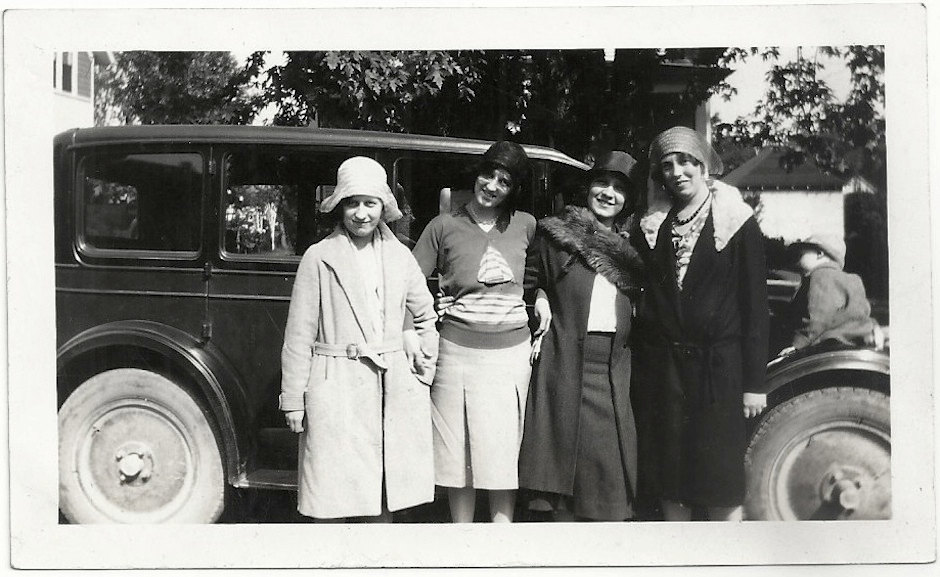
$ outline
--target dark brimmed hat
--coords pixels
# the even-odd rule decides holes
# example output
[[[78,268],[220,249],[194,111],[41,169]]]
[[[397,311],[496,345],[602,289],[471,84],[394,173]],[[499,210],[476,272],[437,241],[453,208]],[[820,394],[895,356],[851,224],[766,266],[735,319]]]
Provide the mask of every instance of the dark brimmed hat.
[[[844,240],[841,236],[826,234],[812,234],[805,239],[791,243],[788,248],[794,251],[800,250],[808,247],[821,250],[841,267],[845,266],[846,245]]]
[[[508,171],[513,180],[513,184],[516,188],[528,180],[529,170],[529,160],[521,145],[508,141],[497,141],[487,149],[483,155],[481,164],[478,170],[495,166],[502,168]]]
[[[636,183],[636,177],[635,173],[637,162],[632,156],[627,153],[622,151],[615,150],[600,154],[588,173],[588,182],[599,173],[606,172],[613,172],[621,174],[631,185]]]

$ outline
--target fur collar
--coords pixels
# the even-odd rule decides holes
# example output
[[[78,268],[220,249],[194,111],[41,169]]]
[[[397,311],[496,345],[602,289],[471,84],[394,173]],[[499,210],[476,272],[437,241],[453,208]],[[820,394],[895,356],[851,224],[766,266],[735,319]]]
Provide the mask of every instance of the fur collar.
[[[578,257],[594,272],[601,275],[624,292],[635,290],[639,285],[639,278],[643,269],[641,258],[624,233],[619,234],[603,229],[587,208],[567,206],[559,216],[545,218],[539,221],[539,227],[551,242]]]
[[[714,227],[714,238],[716,250],[720,252],[749,217],[753,216],[753,209],[743,201],[740,190],[717,180],[709,180],[708,185],[713,195],[711,208]],[[663,187],[651,181],[648,196],[649,208],[640,221],[640,227],[650,248],[655,247],[659,230],[672,206],[672,202]]]

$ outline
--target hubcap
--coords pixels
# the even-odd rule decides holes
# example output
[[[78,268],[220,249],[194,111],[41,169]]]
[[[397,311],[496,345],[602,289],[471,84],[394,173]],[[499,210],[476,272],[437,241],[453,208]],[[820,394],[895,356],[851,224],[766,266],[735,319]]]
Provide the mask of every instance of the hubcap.
[[[169,518],[185,503],[194,486],[195,445],[186,429],[168,409],[144,399],[124,399],[103,407],[92,420],[78,446],[76,468],[80,484],[89,501],[106,516],[116,522],[129,523],[154,523]]]
[[[804,432],[793,440],[782,450],[774,464],[770,482],[775,517],[781,519],[890,519],[890,439],[887,433],[861,422],[846,420],[822,425]]]

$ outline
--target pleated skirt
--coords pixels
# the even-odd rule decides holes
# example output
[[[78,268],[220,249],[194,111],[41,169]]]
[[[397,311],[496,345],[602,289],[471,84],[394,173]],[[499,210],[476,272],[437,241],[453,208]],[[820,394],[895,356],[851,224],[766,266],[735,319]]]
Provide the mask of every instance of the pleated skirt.
[[[431,393],[436,485],[447,487],[501,490],[518,488],[518,459],[528,384],[531,372],[529,361],[530,345],[527,341],[502,349],[477,349],[463,346],[441,338],[436,374]]]

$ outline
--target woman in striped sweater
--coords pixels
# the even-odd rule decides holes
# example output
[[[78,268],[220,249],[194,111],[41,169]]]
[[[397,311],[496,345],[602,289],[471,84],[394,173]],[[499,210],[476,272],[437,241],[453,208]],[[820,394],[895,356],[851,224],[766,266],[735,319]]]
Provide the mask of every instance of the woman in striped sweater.
[[[528,157],[519,145],[501,140],[488,149],[477,171],[471,201],[448,214],[439,215],[428,224],[412,252],[426,276],[437,270],[440,276],[440,290],[454,301],[442,314],[440,348],[436,375],[431,392],[436,484],[447,488],[453,522],[473,522],[476,489],[488,489],[491,521],[511,523],[518,484],[517,464],[529,376],[530,335],[523,293],[526,254],[535,233],[536,221],[531,214],[514,210],[515,199],[528,174]]]

